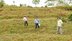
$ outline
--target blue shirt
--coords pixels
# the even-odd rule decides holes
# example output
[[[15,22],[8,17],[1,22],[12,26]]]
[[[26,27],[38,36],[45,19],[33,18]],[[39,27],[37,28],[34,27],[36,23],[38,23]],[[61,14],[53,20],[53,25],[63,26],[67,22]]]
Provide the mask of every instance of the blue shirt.
[[[40,19],[35,19],[34,22],[34,23],[38,23],[38,25],[40,21],[38,20]]]

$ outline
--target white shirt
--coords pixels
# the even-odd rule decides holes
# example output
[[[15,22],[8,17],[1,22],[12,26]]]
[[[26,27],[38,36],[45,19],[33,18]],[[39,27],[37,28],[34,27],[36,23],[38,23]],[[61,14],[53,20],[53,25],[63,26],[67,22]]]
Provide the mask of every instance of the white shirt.
[[[61,19],[60,18],[57,22],[57,26],[60,26],[61,27],[63,23]]]
[[[25,21],[29,20],[25,17],[22,19]]]

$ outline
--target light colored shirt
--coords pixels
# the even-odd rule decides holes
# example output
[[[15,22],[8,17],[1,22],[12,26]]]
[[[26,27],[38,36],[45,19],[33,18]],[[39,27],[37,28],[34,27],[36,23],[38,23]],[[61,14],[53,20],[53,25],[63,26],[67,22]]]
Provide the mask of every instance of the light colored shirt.
[[[63,22],[62,21],[60,18],[57,22],[57,26],[63,27],[62,26]]]
[[[28,21],[28,20],[25,16],[23,19],[24,21]]]
[[[34,22],[34,23],[38,23],[39,25],[39,19],[35,19]]]

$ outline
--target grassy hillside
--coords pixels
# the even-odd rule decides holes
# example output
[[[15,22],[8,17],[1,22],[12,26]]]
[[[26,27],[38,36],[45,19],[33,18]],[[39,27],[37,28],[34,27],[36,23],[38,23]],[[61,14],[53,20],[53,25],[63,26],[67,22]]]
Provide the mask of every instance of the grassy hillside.
[[[56,34],[56,26],[57,18],[58,16],[62,16],[66,21],[68,19],[66,18],[70,15],[68,14],[71,14],[71,11],[59,8],[35,8],[21,7],[14,7],[8,6],[10,7],[6,7],[0,8],[0,41],[71,41],[72,39],[72,23],[68,21],[66,22],[64,22],[63,29],[63,35]],[[39,29],[35,29],[34,26],[34,17],[37,16],[40,18],[41,22],[41,27]],[[23,19],[22,21],[23,16],[28,16],[29,24],[30,25],[26,28],[23,23]]]

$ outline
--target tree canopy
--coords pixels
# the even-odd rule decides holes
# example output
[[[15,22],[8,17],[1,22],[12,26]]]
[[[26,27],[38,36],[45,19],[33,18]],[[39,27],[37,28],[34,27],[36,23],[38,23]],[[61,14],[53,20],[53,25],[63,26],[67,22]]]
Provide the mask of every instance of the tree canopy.
[[[33,0],[33,2],[32,0],[33,4],[36,4],[34,5],[39,4],[40,0]]]

